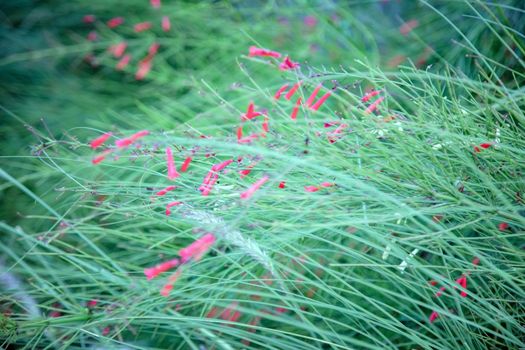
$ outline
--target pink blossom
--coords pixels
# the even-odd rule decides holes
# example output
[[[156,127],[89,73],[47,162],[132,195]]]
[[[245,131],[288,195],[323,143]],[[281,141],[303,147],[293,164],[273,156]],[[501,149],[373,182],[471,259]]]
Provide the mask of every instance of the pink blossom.
[[[375,101],[366,109],[364,113],[367,114],[369,114],[376,110],[379,105],[385,98],[386,97],[380,97]]]
[[[300,81],[299,81],[289,90],[285,96],[286,101],[287,100],[290,100],[292,96],[293,96],[300,86],[302,82]]]
[[[226,167],[233,162],[233,159],[229,159],[229,160],[224,161],[220,163],[213,165],[211,169],[213,171],[218,172],[222,170]]]
[[[134,25],[134,31],[138,33],[138,32],[142,32],[150,29],[152,26],[151,22],[142,22]]]
[[[282,55],[278,52],[273,51],[260,48],[254,46],[250,46],[249,51],[249,56],[251,57],[258,56],[269,57],[280,58]]]
[[[246,120],[250,120],[258,116],[262,115],[262,113],[254,111],[254,106],[253,102],[250,102],[248,106],[246,114],[245,114],[241,116],[241,120],[246,121]]]
[[[131,59],[131,55],[124,55],[119,61],[116,66],[116,70],[123,70],[129,63]]]
[[[149,268],[144,269],[144,273],[146,276],[148,281],[156,277],[160,274],[173,268],[179,265],[180,262],[179,259],[174,259],[161,263],[156,265],[156,266]]]
[[[240,198],[243,199],[248,199],[253,196],[253,195],[263,184],[269,180],[269,178],[268,176],[264,176],[256,182],[247,189],[247,190],[240,194]]]
[[[154,56],[157,54],[159,47],[160,49],[160,44],[158,43],[152,43],[148,49],[148,57],[152,58]]]
[[[168,297],[174,285],[180,276],[182,272],[182,270],[177,270],[176,272],[171,275],[168,279],[168,281],[162,288],[160,292],[161,295],[165,297]]]
[[[280,63],[279,68],[283,71],[293,69],[299,67],[299,63],[295,62],[292,62],[288,56],[286,56],[283,61],[283,62]]]
[[[145,130],[144,130],[134,134],[127,138],[122,139],[115,141],[115,145],[119,148],[122,148],[127,147],[136,141],[136,140],[149,134],[149,131]]]
[[[180,176],[180,174],[178,173],[174,164],[173,156],[172,151],[170,147],[166,147],[166,157],[167,163],[168,179],[173,180]]]
[[[250,174],[251,170],[256,166],[257,162],[252,162],[251,164],[246,167],[247,168],[240,171],[239,170],[240,178],[243,178]]]
[[[92,164],[96,165],[97,164],[101,162],[105,159],[107,155],[111,154],[114,151],[110,149],[106,149],[108,150],[105,150],[100,154],[94,158],[92,160]]]
[[[314,101],[318,93],[322,87],[322,86],[320,83],[313,91],[311,95],[309,97],[306,102],[306,106],[310,107]]]
[[[315,186],[304,186],[305,191],[310,192],[315,192],[319,191],[319,188]]]
[[[402,24],[399,29],[400,33],[405,36],[407,35],[414,29],[419,25],[419,21],[415,19],[413,19]]]
[[[381,90],[372,90],[364,95],[361,100],[363,102],[368,102],[371,98],[376,96],[380,94],[381,92]]]
[[[188,156],[183,163],[180,170],[182,171],[180,172],[186,172],[189,165],[192,160],[192,157],[190,156]]]
[[[85,15],[83,18],[83,22],[86,23],[91,23],[95,22],[95,18],[96,19],[94,15]]]
[[[250,142],[254,141],[259,138],[259,135],[257,134],[252,134],[245,137],[238,139],[238,143],[252,143]]]
[[[170,216],[171,214],[171,209],[173,206],[177,206],[182,204],[182,202],[176,201],[172,202],[171,202],[166,205],[166,216]]]
[[[429,322],[432,323],[438,318],[439,314],[435,311],[433,311],[430,316],[429,318]]]
[[[274,96],[274,98],[278,100],[281,96],[284,91],[288,88],[289,84],[285,84],[281,86],[277,91]]]
[[[303,22],[305,25],[306,26],[312,28],[316,26],[318,22],[317,18],[313,16],[306,16],[305,18],[304,16]]]
[[[467,288],[467,277],[464,275],[462,275],[462,276],[457,279],[456,278],[456,283],[458,283],[462,288],[466,290]],[[462,296],[460,297],[465,297],[467,296],[467,292],[463,291],[461,291],[460,295]]]
[[[127,47],[127,43],[123,41],[115,45],[110,46],[109,51],[117,58],[121,57],[124,53]]]
[[[153,8],[157,9],[161,7],[161,0],[150,0],[150,3]]]
[[[163,196],[167,193],[177,188],[177,186],[171,185],[161,190],[156,193],[157,196]]]
[[[209,250],[211,246],[215,243],[216,239],[214,235],[210,233],[208,233],[191,244],[185,248],[179,250],[179,254],[183,263],[184,263],[192,259],[195,261],[199,261],[205,253]]]
[[[167,16],[163,16],[161,22],[162,29],[165,33],[166,32],[170,31],[171,27],[171,25],[170,18]]]
[[[99,137],[91,141],[90,144],[92,149],[95,149],[104,144],[106,140],[112,136],[112,134],[110,131],[109,133],[105,133]]]
[[[310,107],[312,110],[317,111],[325,102],[332,93],[333,92],[329,91],[323,95],[317,102]]]
[[[119,26],[124,23],[124,18],[122,17],[116,17],[111,19],[107,22],[107,26],[110,28],[114,28],[118,26]]]
[[[299,97],[293,109],[291,114],[291,118],[292,120],[296,120],[297,116],[301,103],[302,100],[301,97]]]
[[[87,40],[89,41],[93,41],[97,40],[97,32],[95,31],[91,31],[88,33]]]
[[[135,75],[136,80],[143,80],[150,71],[152,66],[152,60],[148,57],[145,59],[140,61],[139,63],[139,67]]]

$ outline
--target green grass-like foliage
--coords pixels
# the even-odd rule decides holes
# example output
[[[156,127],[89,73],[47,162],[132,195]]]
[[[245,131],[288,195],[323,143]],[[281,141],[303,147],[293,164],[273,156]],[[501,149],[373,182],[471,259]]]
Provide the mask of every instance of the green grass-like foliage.
[[[10,21],[2,27],[2,38],[27,45],[10,45],[0,60],[2,125],[0,253],[0,340],[4,348],[51,349],[516,349],[524,347],[525,249],[524,13],[519,1],[483,2],[479,1],[297,2],[257,2],[163,3],[161,9],[152,9],[148,1],[111,2],[98,0],[52,4],[28,1],[10,5],[4,12]],[[218,240],[203,258],[180,266],[181,274],[168,297],[158,294],[171,272],[147,281],[142,270],[178,256],[178,252],[206,233],[213,233]],[[269,133],[251,143],[239,144],[235,133],[242,123],[245,136],[262,130],[263,115],[241,123],[250,101],[269,118]],[[279,71],[277,59],[247,56],[251,44],[282,52],[302,65],[297,70]],[[299,96],[304,102],[319,83],[332,94],[317,112],[301,104],[295,121],[289,118]],[[227,159],[235,159],[221,174],[208,197],[197,191],[211,166]],[[133,78],[139,62],[152,42],[161,44],[151,72],[140,82]],[[172,147],[177,168],[189,154],[194,160],[175,182],[167,179],[164,148]],[[134,60],[120,73],[107,47],[125,39]],[[151,133],[127,149],[115,148],[113,142],[146,128]],[[279,86],[302,82],[291,100],[273,98]],[[101,149],[92,150],[87,143],[107,131],[114,134]],[[250,199],[239,196],[264,175],[270,178]],[[126,24],[111,31],[104,25],[108,18],[125,14]],[[151,20],[155,28],[143,33],[133,33],[132,24]],[[415,18],[419,24],[405,36],[399,33],[400,24]],[[173,30],[163,33],[158,23],[162,15],[170,16]],[[91,160],[106,148],[114,152],[96,166]],[[178,187],[161,198],[154,193],[172,184]],[[333,185],[312,193],[304,186],[318,186],[325,181]],[[362,97],[373,88],[381,93],[364,103]],[[378,97],[385,98],[372,113],[365,111]],[[166,203],[183,201],[166,217]],[[95,14],[97,22],[82,24],[84,14]],[[95,29],[98,41],[86,42],[85,36]],[[238,172],[254,164],[249,175],[241,178]],[[455,281],[463,276],[468,280],[465,289]],[[440,315],[430,323],[432,311]],[[228,320],[237,310],[239,319]]]

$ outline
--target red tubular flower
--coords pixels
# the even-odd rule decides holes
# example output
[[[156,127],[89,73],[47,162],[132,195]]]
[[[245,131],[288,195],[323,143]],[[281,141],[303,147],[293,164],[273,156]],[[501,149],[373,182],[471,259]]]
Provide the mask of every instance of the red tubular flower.
[[[202,195],[204,196],[208,196],[211,191],[211,190],[218,179],[218,174],[214,172],[212,172],[212,175],[210,179],[207,183],[202,185],[202,186],[198,189],[202,191]]]
[[[338,125],[342,122],[338,121],[332,121],[330,122],[325,122],[324,124],[324,128],[328,128],[333,126]]]
[[[315,186],[304,186],[305,191],[310,192],[315,192],[319,191],[319,188]]]
[[[171,202],[166,205],[166,216],[170,216],[171,214],[171,209],[173,206],[177,206],[182,204],[182,202],[176,201],[172,202]]]
[[[435,311],[433,311],[430,316],[429,318],[429,322],[432,323],[438,318],[439,314]]]
[[[267,176],[263,176],[263,177],[249,187],[247,190],[240,194],[240,198],[243,199],[248,199],[253,196],[253,195],[263,184],[269,180],[269,177]]]
[[[238,143],[249,143],[258,139],[259,137],[259,135],[257,134],[252,134],[250,135],[237,140]],[[263,136],[267,136],[265,135],[263,134]]]
[[[464,275],[463,274],[460,278],[456,279],[456,283],[458,283],[462,288],[466,290],[467,288],[467,277]],[[467,292],[463,291],[461,291],[461,297],[465,297],[467,296]]]
[[[440,297],[442,294],[444,290],[445,292],[446,288],[447,287],[441,287],[439,291],[437,292],[436,292],[435,296],[438,297]]]
[[[210,170],[205,177],[202,183],[202,184],[199,188],[202,192],[203,187],[205,187],[210,181],[214,175],[216,175],[214,171],[212,170]]]
[[[181,258],[182,264],[192,259],[196,261],[200,260],[205,253],[209,250],[211,246],[215,243],[216,239],[214,235],[210,233],[208,233],[191,244],[185,248],[179,250],[179,254]]]
[[[330,91],[329,91],[323,95],[316,103],[311,106],[311,109],[315,111],[317,111],[325,102],[330,96],[332,92]]]
[[[253,102],[250,102],[248,106],[246,114],[242,115],[241,118],[242,121],[250,120],[258,116],[263,115],[259,112],[255,112],[254,110],[254,106]]]
[[[110,149],[106,149],[108,150],[105,150],[100,154],[94,158],[92,160],[92,164],[96,165],[97,164],[103,161],[106,157],[108,155],[112,153],[112,150]]]
[[[240,312],[236,311],[236,309],[238,306],[239,302],[235,301],[236,302],[233,302],[221,313],[220,318],[227,321],[235,322],[239,319],[241,315]]]
[[[188,156],[183,163],[180,170],[182,172],[186,172],[190,163],[191,163],[192,159],[192,157],[190,156]]]
[[[419,21],[415,19],[409,21],[404,23],[400,26],[399,31],[402,35],[406,36],[407,35],[414,29],[419,25]]]
[[[220,310],[216,307],[213,307],[206,316],[206,318],[214,318],[218,312]]]
[[[124,18],[122,17],[116,17],[111,19],[107,22],[107,26],[110,28],[114,28],[118,26],[119,26],[124,23]]]
[[[285,181],[281,181],[278,186],[278,187],[282,189],[285,188]]]
[[[96,306],[98,303],[98,301],[93,299],[91,300],[89,300],[86,305],[88,308],[92,308]]]
[[[248,165],[246,169],[239,171],[240,177],[241,178],[243,178],[247,176],[255,166],[257,163],[258,162],[254,162],[249,165]]]
[[[313,103],[318,93],[322,87],[322,86],[320,83],[313,91],[312,93],[307,100],[306,103],[306,104],[309,108]]]
[[[376,96],[380,94],[381,92],[381,90],[372,90],[364,95],[361,100],[363,102],[368,102],[371,98]]]
[[[115,141],[115,145],[119,148],[122,148],[127,147],[136,141],[136,140],[149,134],[149,131],[145,130],[144,130],[134,134],[127,138],[122,139]]]
[[[180,176],[180,174],[178,173],[174,164],[173,156],[172,151],[170,147],[167,147],[166,150],[167,167],[168,175],[168,179],[173,180]]]
[[[150,0],[150,3],[153,8],[157,9],[161,7],[161,0]]]
[[[299,109],[300,106],[302,101],[301,98],[302,97],[299,97],[293,109],[291,114],[291,118],[292,120],[296,120]]]
[[[287,100],[290,100],[292,96],[293,96],[300,86],[302,82],[300,81],[299,81],[289,90],[285,96],[286,101]]]
[[[158,43],[152,43],[148,49],[148,57],[152,58],[152,57],[156,55],[160,46],[160,44]]]
[[[293,69],[298,67],[299,65],[300,64],[296,62],[292,62],[289,57],[290,56],[286,56],[283,61],[283,62],[280,63],[279,68],[283,71]]]
[[[116,66],[116,70],[123,70],[129,63],[131,59],[131,55],[124,55],[119,61]]]
[[[109,48],[109,51],[117,58],[121,57],[124,53],[127,47],[127,43],[123,41],[115,45],[111,45]]]
[[[156,266],[149,268],[144,269],[144,273],[146,276],[148,281],[156,277],[160,274],[169,270],[179,265],[180,262],[179,259],[174,259],[161,263],[156,265]]]
[[[163,196],[170,191],[171,191],[177,188],[177,186],[172,185],[170,186],[169,186],[161,190],[156,193],[157,196]]]
[[[509,228],[509,224],[505,222],[501,222],[498,226],[498,228],[500,231],[504,231],[508,229]]]
[[[91,23],[95,22],[95,16],[93,15],[85,15],[83,18],[83,22],[86,23]]]
[[[243,127],[241,124],[237,129],[237,140],[238,140],[242,139],[243,133]]]
[[[269,131],[269,118],[266,116],[264,116],[264,120],[262,125],[264,137]]]
[[[275,310],[277,313],[284,313],[288,310],[286,308],[282,307],[276,307]]]
[[[134,25],[134,31],[138,33],[138,32],[142,32],[150,29],[152,26],[151,22],[142,22]]]
[[[213,165],[211,169],[213,171],[218,172],[222,170],[226,167],[233,162],[233,159],[229,159],[229,160],[224,161],[220,163]]]
[[[216,182],[218,179],[218,172],[222,170],[227,166],[233,162],[233,158],[220,163],[213,165],[211,169],[206,176],[203,181],[203,182],[199,188],[199,189],[202,193],[203,196],[207,196],[210,193],[213,186]]]
[[[170,31],[171,27],[171,23],[169,17],[167,16],[163,16],[161,22],[161,26],[163,31],[166,32]]]
[[[160,292],[161,295],[165,297],[169,296],[169,294],[173,288],[173,286],[176,282],[177,280],[180,276],[182,272],[181,270],[177,270],[176,272],[171,275],[168,279],[168,281],[162,288]]]
[[[472,264],[476,266],[479,264],[480,260],[478,257],[476,257],[472,260]]]
[[[258,56],[269,57],[280,58],[281,56],[282,55],[278,52],[273,51],[260,48],[254,46],[250,46],[249,49],[249,56],[251,57]]]
[[[88,33],[87,38],[88,41],[93,41],[97,40],[98,36],[96,31],[92,31]]]
[[[90,145],[92,149],[95,149],[104,144],[107,139],[112,136],[112,133],[110,131],[109,133],[105,133],[99,137],[95,139],[90,142]]]
[[[284,91],[288,88],[289,84],[283,84],[285,85],[281,86],[275,94],[274,97],[276,100],[280,99],[281,96]]]
[[[135,79],[138,80],[143,80],[147,75],[150,71],[152,66],[152,60],[148,57],[140,61],[138,65],[138,69],[135,75]]]
[[[364,113],[367,114],[369,114],[376,110],[379,105],[385,98],[386,97],[380,97],[375,101],[366,109]]]
[[[323,182],[319,185],[322,187],[331,187],[336,185],[333,183],[327,182]]]

